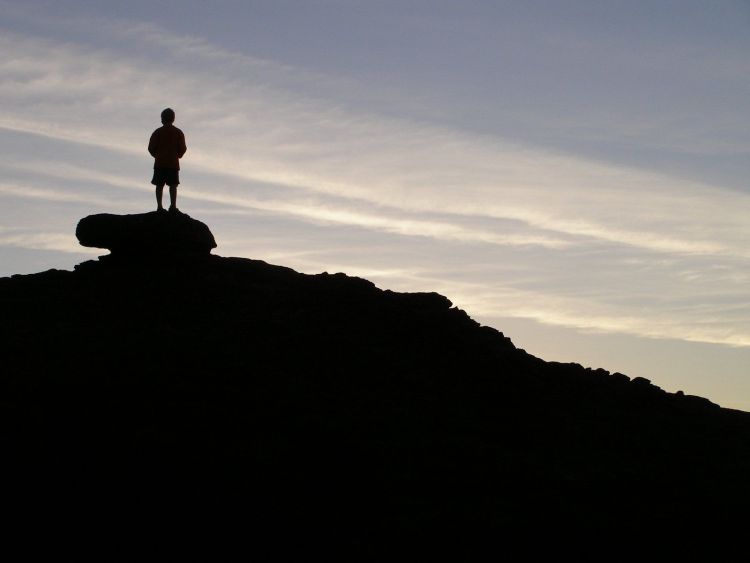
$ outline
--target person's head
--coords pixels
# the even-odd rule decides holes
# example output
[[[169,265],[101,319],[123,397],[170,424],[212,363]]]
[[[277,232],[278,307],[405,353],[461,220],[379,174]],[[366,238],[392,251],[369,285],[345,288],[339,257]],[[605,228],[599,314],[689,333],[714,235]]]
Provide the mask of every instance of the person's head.
[[[175,112],[170,108],[165,108],[161,113],[161,122],[164,124],[172,124],[175,119]]]

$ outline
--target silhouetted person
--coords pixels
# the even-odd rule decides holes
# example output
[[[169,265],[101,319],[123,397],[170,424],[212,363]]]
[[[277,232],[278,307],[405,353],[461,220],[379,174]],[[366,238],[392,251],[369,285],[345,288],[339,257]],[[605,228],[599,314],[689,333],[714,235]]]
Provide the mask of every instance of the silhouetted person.
[[[176,201],[176,194],[179,183],[179,159],[183,156],[187,149],[183,132],[172,125],[175,119],[175,112],[170,108],[162,110],[161,117],[162,127],[155,130],[151,136],[148,147],[148,151],[155,159],[153,177],[151,183],[156,186],[157,211],[164,211],[162,203],[163,188],[165,184],[169,186],[170,204],[169,212],[177,212]]]

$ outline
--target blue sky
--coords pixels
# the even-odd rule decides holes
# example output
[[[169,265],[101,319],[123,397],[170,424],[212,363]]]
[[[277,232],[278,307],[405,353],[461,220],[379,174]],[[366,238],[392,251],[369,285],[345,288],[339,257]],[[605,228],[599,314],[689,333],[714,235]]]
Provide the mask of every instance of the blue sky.
[[[217,254],[258,258],[309,273],[340,271],[369,278],[385,289],[441,292],[479,321],[496,327],[534,355],[647,377],[667,390],[704,395],[723,405],[750,410],[750,95],[750,3],[745,1],[511,2],[283,1],[263,2],[1,2],[0,11],[0,275],[66,268],[97,254],[79,247],[73,235],[77,219],[95,212],[140,213],[154,207],[146,143],[163,107],[173,107],[189,144],[181,175],[179,208],[210,225],[219,243]]]

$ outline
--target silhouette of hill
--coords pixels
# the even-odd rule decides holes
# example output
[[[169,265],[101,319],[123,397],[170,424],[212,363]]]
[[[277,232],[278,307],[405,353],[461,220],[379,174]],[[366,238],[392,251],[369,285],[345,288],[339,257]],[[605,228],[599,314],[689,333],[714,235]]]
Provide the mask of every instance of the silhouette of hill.
[[[644,379],[541,360],[515,347],[501,332],[478,324],[441,294],[382,291],[366,280],[341,274],[307,275],[257,260],[211,256],[213,237],[206,226],[187,217],[149,214],[128,220],[111,215],[84,219],[77,232],[83,244],[114,247],[113,254],[63,270],[0,279],[3,356],[1,437],[10,487],[6,507],[85,507],[91,514],[238,515],[234,521],[255,539],[286,536],[286,547],[325,537],[362,555],[405,540],[462,551],[509,541],[517,534],[585,530],[586,535],[679,531],[682,543],[709,521],[733,530],[750,496],[750,414],[724,409],[703,398],[665,392]],[[185,246],[166,243],[176,228],[191,233]]]

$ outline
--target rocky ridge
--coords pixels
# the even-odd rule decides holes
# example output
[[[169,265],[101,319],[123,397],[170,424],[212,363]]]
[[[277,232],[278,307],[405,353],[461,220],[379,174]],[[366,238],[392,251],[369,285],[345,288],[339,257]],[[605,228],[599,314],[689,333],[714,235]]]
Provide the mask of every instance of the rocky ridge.
[[[340,274],[307,275],[257,260],[218,257],[209,252],[217,245],[207,226],[191,218],[152,213],[139,216],[98,215],[82,219],[76,233],[83,245],[111,249],[111,255],[78,265],[73,272],[55,270],[0,280],[0,303],[6,320],[0,327],[4,368],[0,385],[4,422],[0,430],[18,506],[85,506],[96,514],[225,514],[241,508],[241,525],[258,542],[281,537],[316,542],[332,536],[361,560],[376,560],[403,540],[465,554],[541,530],[623,537],[679,530],[681,542],[710,522],[732,529],[750,496],[750,414],[720,408],[704,398],[667,393],[645,379],[540,360],[516,347],[502,332],[480,325],[438,293],[398,293],[380,290],[369,281]]]

